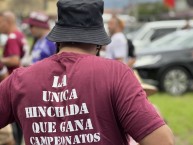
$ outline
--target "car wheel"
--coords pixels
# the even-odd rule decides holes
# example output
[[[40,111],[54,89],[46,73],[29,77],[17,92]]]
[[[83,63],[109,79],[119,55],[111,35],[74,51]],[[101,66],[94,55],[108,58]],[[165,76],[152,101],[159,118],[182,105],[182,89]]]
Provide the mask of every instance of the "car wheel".
[[[174,68],[168,69],[168,70],[164,72],[161,78],[160,84],[162,89],[167,92],[171,94],[176,96],[179,95],[183,94],[184,93],[188,90],[189,86],[188,83],[189,85],[189,76],[188,72],[184,69],[180,67],[176,67]]]

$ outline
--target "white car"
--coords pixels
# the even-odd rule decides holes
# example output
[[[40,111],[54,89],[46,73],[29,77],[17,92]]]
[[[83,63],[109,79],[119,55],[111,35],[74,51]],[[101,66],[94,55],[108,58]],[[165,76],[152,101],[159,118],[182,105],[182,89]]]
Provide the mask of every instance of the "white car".
[[[142,48],[146,47],[148,45],[153,41],[167,34],[181,29],[186,25],[186,21],[184,20],[171,20],[169,21],[158,21],[145,23],[135,34],[135,35],[128,34],[127,37],[132,40],[134,45],[136,49],[136,51],[138,51]],[[193,26],[193,21],[190,21],[190,25]]]

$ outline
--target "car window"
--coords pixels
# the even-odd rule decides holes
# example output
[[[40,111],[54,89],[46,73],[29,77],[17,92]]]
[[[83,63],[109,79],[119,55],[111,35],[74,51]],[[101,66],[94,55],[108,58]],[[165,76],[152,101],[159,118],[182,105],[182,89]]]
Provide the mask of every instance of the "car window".
[[[150,40],[150,37],[154,34],[154,30],[152,29],[150,30],[146,33],[144,35],[141,39],[142,40]]]
[[[166,35],[165,35],[162,37],[152,42],[151,43],[148,47],[159,47],[164,45],[168,45],[169,44],[176,39],[179,39],[180,37],[184,37],[182,36],[187,34],[187,32],[185,31],[178,31],[170,33]]]
[[[148,32],[149,31],[152,29],[156,29],[153,31],[157,30],[159,32],[155,32],[157,33],[150,39],[154,40],[164,35],[165,34],[167,34],[174,31],[178,28],[179,28],[179,27],[181,23],[178,23],[182,21],[171,21],[172,23],[165,22],[160,22],[162,23],[157,22],[153,23],[152,22],[148,23],[146,23],[139,29],[138,30],[136,33],[135,37],[133,39],[139,40],[143,40],[143,39]],[[177,22],[175,23],[172,22]],[[165,25],[163,24],[165,23]],[[156,25],[158,26],[155,26]]]
[[[136,31],[134,39],[139,40],[143,40],[145,34],[146,36],[146,33],[149,33],[147,32],[151,30],[151,29],[148,25],[147,23],[142,26]]]
[[[152,41],[164,36],[165,35],[170,33],[176,31],[177,28],[163,28],[159,29],[155,29],[154,32],[155,33],[151,36],[150,40]]]
[[[147,47],[143,49],[145,50],[143,51],[161,51],[176,49],[184,49],[188,48],[193,47],[193,30],[182,30],[184,31],[175,32],[167,35],[155,41]]]

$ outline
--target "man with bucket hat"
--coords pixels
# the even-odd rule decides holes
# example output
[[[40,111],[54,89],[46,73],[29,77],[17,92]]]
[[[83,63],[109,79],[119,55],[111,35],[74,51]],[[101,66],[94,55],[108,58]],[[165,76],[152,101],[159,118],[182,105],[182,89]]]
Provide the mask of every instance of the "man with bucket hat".
[[[100,0],[59,0],[57,4],[58,8],[58,20],[55,26],[49,34],[48,39],[57,43],[59,53],[43,60],[29,67],[17,69],[13,74],[0,85],[0,101],[0,117],[5,116],[0,121],[0,128],[15,120],[20,124],[23,130],[26,145],[63,145],[77,144],[82,145],[127,145],[127,135],[131,136],[142,145],[173,145],[173,136],[170,130],[148,101],[144,92],[140,84],[135,77],[132,71],[125,65],[119,62],[94,56],[99,54],[101,46],[109,44],[110,40],[104,29],[102,17],[104,1]]]

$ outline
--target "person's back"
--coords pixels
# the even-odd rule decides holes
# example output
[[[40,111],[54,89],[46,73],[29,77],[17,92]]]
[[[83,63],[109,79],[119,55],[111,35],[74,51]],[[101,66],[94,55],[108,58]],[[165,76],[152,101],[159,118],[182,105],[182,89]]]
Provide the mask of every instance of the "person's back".
[[[163,126],[163,122],[156,113],[152,111],[153,107],[150,106],[145,108],[141,105],[146,103],[145,95],[140,85],[129,68],[121,63],[104,59],[90,55],[84,54],[66,53],[61,53],[27,68],[17,70],[9,79],[7,86],[7,92],[3,92],[14,94],[11,103],[14,109],[14,115],[24,131],[26,144],[33,144],[38,141],[44,144],[61,144],[92,143],[96,143],[105,145],[110,144],[115,145],[122,144],[126,144],[126,139],[123,135],[124,133],[133,134],[133,136],[137,141],[143,138],[147,133],[143,132],[147,130],[151,131],[156,126]],[[143,120],[138,120],[137,116],[140,116],[144,118]],[[145,117],[152,115],[149,119]],[[140,102],[133,104],[130,102]],[[10,112],[13,110],[8,110],[6,111]],[[128,112],[125,112],[128,108]],[[3,105],[8,106],[8,104]]]

